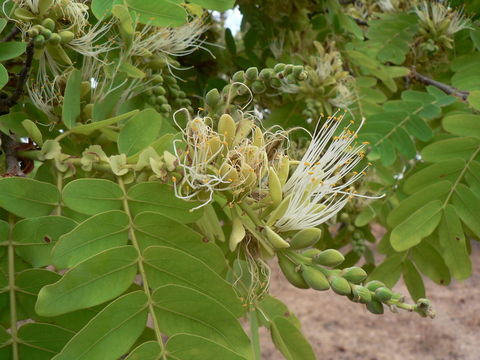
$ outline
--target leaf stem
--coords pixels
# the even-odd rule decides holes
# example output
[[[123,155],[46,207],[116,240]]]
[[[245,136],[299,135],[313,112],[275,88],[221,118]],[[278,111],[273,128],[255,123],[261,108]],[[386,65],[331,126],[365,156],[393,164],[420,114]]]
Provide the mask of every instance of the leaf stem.
[[[162,359],[166,360],[166,355],[161,332],[159,326],[158,322],[155,315],[152,298],[145,270],[143,264],[143,256],[138,243],[134,229],[133,219],[132,218],[128,203],[126,189],[123,181],[121,177],[117,177],[118,183],[123,192],[123,204],[124,210],[127,215],[129,219],[129,232],[131,241],[133,245],[137,251],[139,257],[138,266],[140,275],[142,279],[143,288],[148,298],[148,305],[150,314],[152,318],[154,330],[158,342],[161,348]]]
[[[255,309],[254,309],[249,312],[250,331],[251,335],[252,347],[255,360],[261,360],[260,341],[259,334],[259,330],[257,314]]]
[[[10,316],[10,330],[12,341],[12,360],[19,360],[18,346],[17,323],[16,295],[15,292],[16,288],[15,283],[15,251],[13,243],[12,234],[14,223],[14,219],[12,214],[9,214],[9,233],[8,242],[9,240],[8,249],[8,280],[9,284]]]

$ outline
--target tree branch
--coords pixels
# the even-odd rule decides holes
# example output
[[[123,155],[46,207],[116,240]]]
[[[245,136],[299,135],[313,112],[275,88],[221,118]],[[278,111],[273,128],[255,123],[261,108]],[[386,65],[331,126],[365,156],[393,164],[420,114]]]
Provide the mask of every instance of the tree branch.
[[[430,78],[424,75],[420,74],[413,68],[410,73],[410,77],[426,85],[431,85],[436,87],[444,92],[449,95],[452,95],[458,97],[463,100],[466,100],[470,92],[460,90],[450,85],[448,85]]]
[[[1,40],[0,41],[3,42],[7,42],[13,39],[16,35],[20,33],[20,29],[18,27],[14,26],[14,28]]]

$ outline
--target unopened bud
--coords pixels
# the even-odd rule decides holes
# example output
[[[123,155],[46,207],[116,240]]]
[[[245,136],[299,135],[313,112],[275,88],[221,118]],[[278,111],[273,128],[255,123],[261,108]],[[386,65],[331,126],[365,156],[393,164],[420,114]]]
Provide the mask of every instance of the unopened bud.
[[[333,249],[328,249],[323,251],[317,256],[313,259],[314,263],[320,264],[325,266],[334,267],[342,263],[345,259],[343,255],[337,250]]]
[[[362,282],[367,276],[367,272],[366,274],[365,270],[360,267],[351,267],[343,270],[343,272],[342,276],[350,282],[356,284]]]
[[[261,70],[259,74],[259,78],[263,80],[268,80],[274,76],[274,70],[270,68],[265,68]]]
[[[296,265],[292,262],[283,254],[278,254],[278,262],[281,270],[285,277],[290,283],[296,287],[305,289],[309,288],[309,286],[304,279],[300,273],[296,271]]]
[[[273,167],[269,167],[268,179],[269,193],[272,200],[272,202],[274,206],[278,206],[282,200],[283,195],[282,188],[281,184],[277,175]]]
[[[356,301],[362,303],[368,303],[372,301],[372,296],[370,290],[369,290],[365,287],[357,285],[353,285],[355,286],[352,286],[352,292],[354,297],[354,301]]]
[[[391,299],[393,294],[391,290],[386,287],[381,287],[376,289],[374,295],[374,299],[381,302],[386,302]]]
[[[281,160],[280,163],[278,170],[278,176],[281,183],[283,187],[287,181],[290,169],[290,161],[288,156],[284,155]]]
[[[232,76],[232,80],[235,82],[239,82],[243,83],[245,80],[245,72],[243,71],[238,71]]]
[[[205,97],[205,102],[208,107],[213,108],[219,103],[220,99],[220,94],[218,90],[219,89],[213,88],[215,89],[212,89],[207,93]]]
[[[290,242],[290,247],[293,249],[303,249],[314,245],[320,238],[322,233],[321,229],[315,228],[307,228],[301,230],[295,234]]]
[[[372,301],[366,304],[366,307],[369,312],[380,315],[384,313],[384,308],[382,303],[374,300],[372,300]]]
[[[71,42],[74,38],[75,36],[73,32],[69,31],[62,31],[58,33],[61,38],[61,43],[63,44],[67,44]]]
[[[290,244],[268,226],[266,226],[264,230],[268,240],[272,247],[276,249],[280,249],[289,248]]]
[[[55,46],[60,44],[61,42],[61,38],[59,34],[55,33],[53,33],[48,41],[50,44]]]
[[[260,94],[266,91],[266,87],[264,83],[262,81],[258,80],[257,80],[252,83],[251,87],[254,94]]]
[[[223,114],[220,118],[218,124],[218,132],[219,134],[224,136],[224,140],[226,141],[228,146],[231,147],[233,143],[235,136],[237,126],[233,118],[228,114]]]
[[[381,287],[384,287],[385,285],[385,284],[377,280],[373,280],[373,281],[368,282],[365,286],[371,291],[375,292],[375,290]]]
[[[55,22],[54,20],[50,18],[47,18],[42,21],[42,26],[46,27],[44,28],[51,30],[49,31],[54,31],[55,29]]]
[[[245,72],[245,78],[249,81],[253,81],[257,79],[259,74],[258,72],[258,68],[254,67],[249,67]]]
[[[286,65],[282,63],[279,63],[274,66],[274,71],[275,73],[279,73],[283,71],[284,70]]]
[[[320,250],[315,248],[311,248],[306,250],[301,253],[303,257],[304,256],[310,258],[312,258],[319,254],[322,251]]]
[[[176,168],[177,164],[177,157],[169,152],[170,151],[165,150],[163,154],[164,161],[166,165],[168,171],[172,171]]]
[[[39,35],[34,38],[34,47],[38,49],[43,47],[45,43],[45,37],[43,35]]]
[[[229,240],[229,247],[230,251],[234,252],[237,246],[244,238],[246,234],[246,232],[240,217],[236,216],[234,216],[232,222],[232,229]]]
[[[352,290],[347,280],[342,277],[336,276],[334,276],[330,278],[330,284],[331,286],[333,291],[340,295],[347,295],[351,294]]]
[[[330,288],[329,282],[325,275],[320,271],[311,266],[307,265],[301,265],[302,273],[303,278],[310,287],[316,290],[322,291],[327,290]]]

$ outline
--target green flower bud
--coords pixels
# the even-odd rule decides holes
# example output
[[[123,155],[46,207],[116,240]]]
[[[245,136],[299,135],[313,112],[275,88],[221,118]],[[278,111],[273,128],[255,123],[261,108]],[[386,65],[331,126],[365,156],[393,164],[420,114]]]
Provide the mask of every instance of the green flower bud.
[[[350,221],[350,217],[348,213],[344,212],[343,211],[340,215],[340,220],[343,222],[348,222]]]
[[[164,78],[159,74],[157,74],[152,77],[152,82],[156,84],[162,84],[164,82]]]
[[[87,120],[92,118],[93,116],[93,110],[94,104],[88,103],[90,104],[85,105],[82,110],[82,115],[83,119]]]
[[[313,259],[314,263],[320,264],[325,266],[334,267],[342,263],[345,259],[343,255],[337,250],[333,249],[328,249],[323,251],[317,256]]]
[[[186,96],[186,93],[184,91],[180,90],[178,92],[178,97],[183,98],[187,97]]]
[[[166,75],[164,80],[166,84],[171,86],[172,88],[175,85],[177,85],[177,81],[173,76],[167,75]]]
[[[205,97],[205,101],[206,105],[212,108],[214,108],[219,102],[221,98],[220,94],[218,90],[219,89],[213,88],[215,89],[212,89],[207,93]]]
[[[365,270],[360,267],[351,267],[343,270],[343,272],[342,276],[350,282],[356,284],[362,282],[367,276],[367,272],[366,274]]]
[[[376,289],[374,295],[374,299],[381,302],[386,302],[391,299],[393,294],[391,290],[386,287],[380,287]]]
[[[80,98],[82,99],[90,92],[91,88],[90,82],[88,81],[83,81],[82,83],[81,81],[80,92]]]
[[[385,286],[385,284],[377,280],[374,280],[369,282],[365,285],[369,290],[374,292],[377,289]]]
[[[289,203],[291,198],[291,194],[290,194],[282,200],[282,201],[272,212],[269,216],[266,223],[268,226],[272,226],[276,221],[284,215],[288,208]]]
[[[45,37],[43,35],[39,35],[34,38],[34,47],[38,49],[43,48],[43,47],[45,43]]]
[[[41,32],[42,33],[40,34],[44,36],[46,40],[50,39],[51,35],[52,35],[52,31],[46,28],[43,28]]]
[[[40,33],[40,29],[39,29],[35,26],[31,28],[27,31],[27,35],[31,38],[33,38],[39,35]]]
[[[296,79],[299,81],[303,81],[307,79],[308,77],[308,72],[306,71],[302,71],[297,77],[296,75]]]
[[[304,68],[302,65],[297,65],[293,66],[292,72],[295,77],[297,77],[303,72]]]
[[[61,38],[61,43],[63,44],[67,44],[71,42],[74,38],[75,36],[73,32],[69,31],[60,31],[59,34]]]
[[[229,248],[231,252],[234,252],[239,243],[245,238],[246,232],[240,217],[236,216],[235,216],[232,221],[232,229],[229,240]]]
[[[351,294],[352,290],[350,285],[347,280],[341,277],[337,276],[334,276],[330,278],[330,284],[331,286],[333,291],[340,295],[347,295]]]
[[[224,139],[227,143],[228,147],[231,147],[233,143],[235,136],[237,125],[232,117],[228,114],[223,114],[220,118],[218,124],[218,132],[219,134],[224,136]]]
[[[322,251],[320,250],[315,248],[311,248],[306,250],[301,253],[303,257],[304,256],[310,258],[312,258],[319,254]]]
[[[311,266],[307,265],[301,265],[302,273],[303,278],[308,285],[313,289],[321,291],[328,290],[330,287],[328,280],[324,274],[320,271]]]
[[[384,313],[384,308],[382,303],[374,300],[372,300],[372,301],[366,304],[366,307],[369,312],[380,315]]]
[[[265,68],[261,70],[259,74],[259,78],[262,80],[268,80],[273,77],[274,77],[274,70],[270,68]]]
[[[272,200],[272,202],[274,206],[278,206],[282,200],[283,195],[282,188],[280,181],[276,172],[273,167],[269,167],[268,179],[269,193]]]
[[[264,83],[262,81],[258,80],[257,80],[252,83],[251,87],[254,94],[260,94],[266,91],[266,87]]]
[[[238,71],[232,76],[232,80],[235,82],[239,82],[243,83],[245,80],[245,72],[243,71]]]
[[[155,95],[165,95],[166,93],[166,91],[164,87],[160,86],[154,86],[152,90]]]
[[[294,75],[292,73],[293,69],[293,65],[291,64],[287,64],[285,67],[284,72],[283,70],[283,75],[286,76],[290,74]]]
[[[42,26],[49,30],[53,32],[55,29],[55,22],[54,20],[50,18],[47,18],[43,20],[41,24],[42,24]]]
[[[172,111],[172,109],[170,105],[168,104],[163,104],[161,105],[160,106],[160,111],[164,113],[168,113]]]
[[[320,238],[323,230],[316,228],[306,228],[308,229],[303,229],[295,234],[290,242],[290,247],[293,249],[303,249],[314,245]]]
[[[282,249],[290,247],[290,244],[268,226],[267,225],[264,229],[267,239],[274,249]]]
[[[294,84],[298,81],[297,80],[293,74],[289,74],[286,78],[287,83],[290,84]]]
[[[245,72],[245,78],[250,81],[253,81],[257,79],[258,77],[258,68],[254,67],[249,67]]]
[[[270,86],[273,88],[277,89],[281,87],[282,85],[282,83],[280,79],[276,78],[272,78],[271,80],[270,78]]]
[[[275,73],[279,73],[283,71],[284,71],[286,65],[282,63],[279,63],[275,65],[273,70],[274,70]]]
[[[167,98],[165,96],[161,96],[161,95],[156,97],[156,103],[159,104],[167,104],[168,102]]]
[[[296,287],[305,289],[309,288],[309,286],[304,279],[300,273],[296,271],[296,265],[292,262],[284,255],[279,253],[278,256],[278,262],[281,270],[285,277],[290,283]]]
[[[352,292],[354,297],[354,301],[360,302],[363,303],[368,303],[372,301],[372,296],[370,290],[369,290],[365,287],[357,285],[353,285],[355,286],[352,286]]]
[[[55,46],[60,44],[61,42],[61,38],[59,34],[55,33],[53,33],[48,41],[50,44]]]

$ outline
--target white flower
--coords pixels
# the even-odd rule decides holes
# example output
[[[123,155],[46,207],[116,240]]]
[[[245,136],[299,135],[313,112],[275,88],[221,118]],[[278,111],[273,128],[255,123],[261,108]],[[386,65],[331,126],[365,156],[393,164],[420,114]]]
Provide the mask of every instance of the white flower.
[[[317,129],[305,154],[295,170],[286,183],[283,189],[285,198],[291,198],[285,214],[274,224],[278,231],[297,230],[317,226],[327,221],[342,209],[351,197],[368,197],[354,193],[351,185],[363,175],[365,171],[355,172],[351,171],[365,155],[362,149],[366,144],[356,145],[357,134],[362,125],[355,131],[350,130],[348,125],[339,136],[333,136],[342,120],[343,116],[330,116],[321,129]],[[350,178],[346,178],[347,174],[354,174]]]
[[[447,6],[440,3],[423,1],[421,5],[414,9],[421,22],[425,24],[428,28],[432,23],[434,28],[441,28],[441,25],[446,21],[448,21],[448,26],[446,29],[446,34],[450,36],[454,35],[455,33],[464,29],[470,28],[470,20],[464,17],[463,12],[454,10]]]

